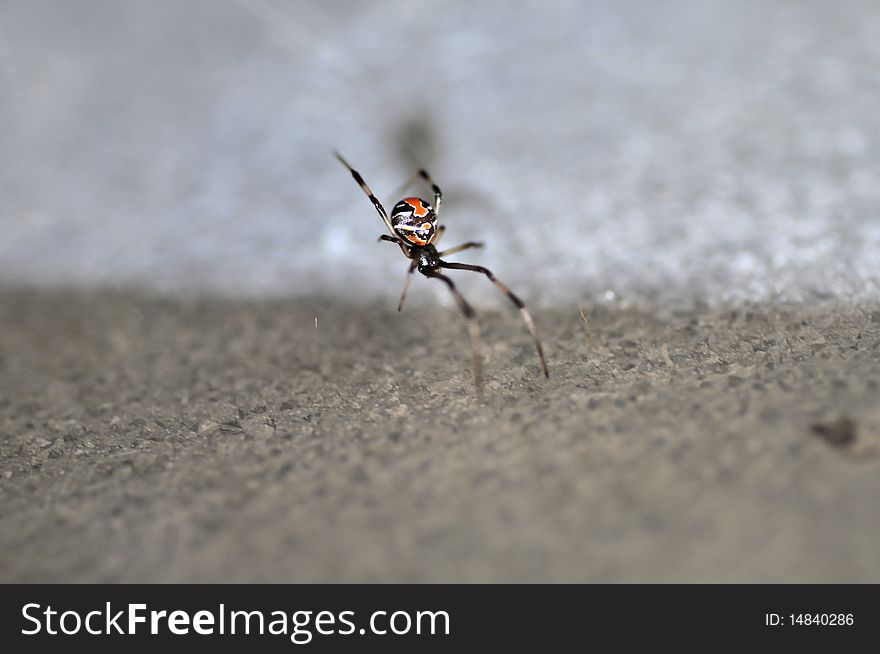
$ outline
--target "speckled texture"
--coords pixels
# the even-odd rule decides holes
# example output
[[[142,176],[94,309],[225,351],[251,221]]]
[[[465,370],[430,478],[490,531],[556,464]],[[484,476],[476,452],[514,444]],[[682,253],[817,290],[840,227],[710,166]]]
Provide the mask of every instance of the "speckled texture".
[[[589,333],[575,307],[535,312],[548,352],[552,378],[541,379],[526,332],[515,312],[480,309],[488,358],[485,398],[478,401],[471,385],[465,326],[457,312],[417,301],[399,316],[390,302],[379,306],[294,302],[153,299],[139,295],[11,292],[0,295],[0,581],[880,581],[880,402],[880,312],[876,308],[758,309],[661,314],[613,305],[589,309]]]

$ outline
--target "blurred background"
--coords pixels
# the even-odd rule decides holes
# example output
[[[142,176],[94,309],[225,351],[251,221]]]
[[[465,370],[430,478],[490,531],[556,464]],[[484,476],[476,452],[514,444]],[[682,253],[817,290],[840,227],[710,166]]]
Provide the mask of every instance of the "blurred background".
[[[383,224],[330,150],[341,150],[384,201],[419,165],[428,167],[444,191],[445,245],[485,239],[488,249],[455,257],[484,263],[536,305],[620,298],[662,304],[880,299],[878,145],[880,123],[880,4],[872,0],[839,2],[677,0],[585,2],[283,2],[270,0],[41,2],[4,0],[0,4],[0,283],[5,286],[125,287],[165,293],[204,292],[234,296],[322,296],[396,301],[407,266],[396,247],[375,243]],[[412,300],[449,302],[444,288],[420,281]],[[483,300],[494,298],[492,286],[478,282],[468,289]]]

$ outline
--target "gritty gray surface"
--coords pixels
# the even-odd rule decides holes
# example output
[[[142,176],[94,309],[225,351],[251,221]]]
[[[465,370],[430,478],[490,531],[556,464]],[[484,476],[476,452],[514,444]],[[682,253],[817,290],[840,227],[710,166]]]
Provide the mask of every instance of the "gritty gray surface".
[[[487,240],[483,264],[506,269],[509,283],[545,306],[600,297],[609,289],[619,297],[710,302],[843,300],[880,302],[880,184],[880,4],[874,0],[731,0],[455,1],[283,2],[279,0],[82,0],[4,0],[0,10],[0,279],[21,284],[134,285],[167,291],[198,289],[246,297],[320,294],[350,302],[377,292],[404,269],[394,248],[370,246],[382,230],[377,215],[329,151],[339,148],[385,202],[418,165],[428,167],[446,193],[443,217],[450,241]]]
[[[131,294],[5,291],[0,299],[0,581],[880,581],[880,402],[880,310],[868,308],[706,310],[665,314],[614,305],[589,309],[589,332],[574,306],[535,313],[547,346],[552,378],[541,379],[527,335],[515,312],[481,308],[488,361],[483,400],[472,389],[465,328],[456,312],[426,302],[397,315],[391,301],[374,307],[301,301],[167,300]]]
[[[880,581],[880,219],[880,39],[880,3],[810,1],[442,2],[428,10],[406,0],[309,4],[259,0],[172,2],[0,2],[0,480],[0,580],[153,581]],[[465,259],[490,266],[530,303],[545,340],[553,378],[542,380],[523,324],[485,280],[462,282],[483,317],[488,365],[483,399],[472,389],[465,327],[444,289],[419,278],[405,314],[393,312],[406,264],[395,247],[376,243],[382,222],[331,154],[343,151],[385,202],[416,167],[427,166],[444,189],[445,246],[474,239],[489,245]],[[578,304],[589,309],[589,331],[578,315]]]

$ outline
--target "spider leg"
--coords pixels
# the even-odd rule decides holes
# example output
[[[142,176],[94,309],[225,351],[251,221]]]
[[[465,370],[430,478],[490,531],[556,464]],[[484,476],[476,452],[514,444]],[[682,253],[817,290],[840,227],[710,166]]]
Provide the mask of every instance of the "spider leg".
[[[402,311],[407,295],[409,289],[412,281],[413,275],[416,269],[417,264],[417,260],[413,260],[410,265],[408,269],[404,288],[401,295],[399,302],[398,309],[399,312]]]
[[[434,204],[433,208],[436,215],[439,215],[440,207],[442,203],[442,192],[438,185],[435,183],[426,170],[421,169],[416,173],[419,176],[429,184],[434,194]]]
[[[445,225],[438,225],[437,229],[433,237],[430,242],[431,244],[436,246],[437,243],[443,235],[445,233],[446,227]]]
[[[475,386],[479,392],[481,388],[481,359],[480,350],[481,348],[479,327],[474,310],[457,289],[450,278],[438,272],[427,272],[426,276],[439,279],[447,285],[457,302],[462,312],[465,316],[468,322],[468,327],[471,344],[474,372],[474,380]]]
[[[394,192],[394,197],[399,198],[413,183],[419,176],[430,185],[434,196],[434,207],[435,214],[439,214],[439,209],[442,202],[442,192],[425,169],[420,169],[415,173],[403,184]]]
[[[481,242],[468,242],[460,245],[437,253],[441,257],[457,253],[467,249],[474,248],[481,248],[485,245]]]
[[[348,163],[338,152],[334,151],[336,157],[350,172],[355,180],[373,204],[392,236],[395,235],[391,222],[384,208],[381,203],[372,192],[359,173],[351,167]]]
[[[394,243],[399,245],[403,248],[406,248],[405,251],[409,257],[408,251],[411,246],[403,242],[398,238],[392,237],[388,235],[384,234],[378,237],[377,242],[386,241]]]
[[[521,312],[528,329],[533,339],[541,364],[545,377],[549,377],[549,373],[541,343],[538,336],[536,328],[532,319],[522,300],[511,291],[508,287],[498,280],[490,270],[484,267],[470,264],[453,263],[441,262],[440,266],[445,269],[467,270],[484,274],[504,293],[505,293]]]

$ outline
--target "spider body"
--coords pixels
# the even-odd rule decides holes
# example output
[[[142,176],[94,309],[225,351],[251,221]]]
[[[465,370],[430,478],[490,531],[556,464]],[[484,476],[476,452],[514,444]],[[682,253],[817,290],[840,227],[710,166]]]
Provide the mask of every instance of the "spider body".
[[[409,253],[419,272],[426,276],[430,276],[431,273],[436,273],[441,267],[442,261],[436,248],[433,245],[429,244],[424,246],[412,248]]]
[[[393,208],[390,219],[395,234],[413,246],[419,247],[428,245],[437,236],[437,216],[430,204],[417,197],[410,197],[399,201]]]
[[[475,386],[480,389],[480,373],[481,365],[479,328],[474,310],[457,289],[454,282],[440,270],[464,270],[483,274],[504,293],[519,310],[532,337],[544,375],[549,378],[549,373],[541,344],[533,321],[523,302],[488,269],[477,265],[447,262],[442,257],[468,249],[483,247],[482,243],[470,242],[439,252],[435,245],[446,228],[438,223],[438,215],[442,201],[442,192],[424,169],[415,173],[430,186],[434,195],[433,207],[419,197],[407,197],[396,203],[390,216],[357,171],[352,168],[339,153],[334,153],[337,158],[350,172],[352,176],[373,204],[391,234],[380,235],[380,240],[395,243],[410,261],[405,284],[397,310],[402,310],[413,274],[417,270],[426,277],[436,279],[444,283],[449,289],[467,320],[473,359]]]

